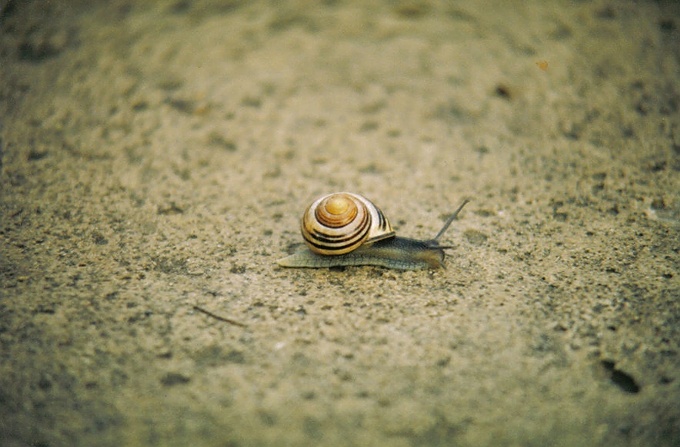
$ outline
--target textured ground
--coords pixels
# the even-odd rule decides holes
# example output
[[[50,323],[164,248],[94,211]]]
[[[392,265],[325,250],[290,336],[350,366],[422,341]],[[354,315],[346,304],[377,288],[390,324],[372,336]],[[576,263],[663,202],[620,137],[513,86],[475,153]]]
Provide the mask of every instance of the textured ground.
[[[0,444],[8,446],[256,446],[263,445],[518,446],[671,446],[680,444],[680,3],[660,1],[287,1],[114,1],[0,1]],[[274,265],[300,242],[297,225],[304,206],[317,195],[338,190],[360,192],[377,202],[401,235],[429,239],[464,196],[473,199],[443,241],[452,245],[445,270],[405,272],[366,267],[337,270],[285,270]]]

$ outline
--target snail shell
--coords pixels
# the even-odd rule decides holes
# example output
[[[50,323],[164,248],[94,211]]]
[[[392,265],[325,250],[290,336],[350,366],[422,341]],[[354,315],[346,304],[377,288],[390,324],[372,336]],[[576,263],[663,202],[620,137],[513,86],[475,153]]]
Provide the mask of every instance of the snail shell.
[[[317,199],[306,210],[301,221],[301,232],[309,250],[303,250],[278,261],[279,266],[316,268],[348,266],[371,265],[403,270],[442,267],[445,256],[444,250],[451,247],[440,245],[438,241],[469,200],[465,200],[451,216],[433,239],[425,240],[398,237],[385,216],[372,202],[361,195],[345,192],[328,195]]]
[[[371,201],[360,195],[346,192],[340,192],[327,195],[318,199],[309,206],[303,216],[301,226],[302,236],[309,247],[314,253],[331,256],[340,255],[353,251],[362,245],[366,246],[383,239],[394,237],[395,233],[391,225],[380,209],[375,206]]]

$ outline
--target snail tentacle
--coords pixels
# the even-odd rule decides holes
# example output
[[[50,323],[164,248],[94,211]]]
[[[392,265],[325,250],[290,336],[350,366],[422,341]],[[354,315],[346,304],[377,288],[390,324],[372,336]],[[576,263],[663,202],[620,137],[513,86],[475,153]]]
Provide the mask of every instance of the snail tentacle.
[[[433,241],[438,241],[441,236],[445,233],[454,220],[456,220],[459,214],[462,210],[465,205],[471,201],[466,198],[453,213],[447,220],[443,226],[437,234],[433,239]]]

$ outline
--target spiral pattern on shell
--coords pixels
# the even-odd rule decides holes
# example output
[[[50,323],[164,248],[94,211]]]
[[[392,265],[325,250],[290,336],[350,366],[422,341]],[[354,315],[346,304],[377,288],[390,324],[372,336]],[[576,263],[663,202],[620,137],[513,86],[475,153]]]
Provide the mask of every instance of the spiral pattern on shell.
[[[305,212],[302,219],[301,229],[304,240],[313,252],[325,255],[341,255],[352,251],[362,245],[366,245],[384,239],[393,237],[395,233],[389,222],[383,214],[371,201],[360,195],[346,192],[340,192],[321,197],[310,205]]]

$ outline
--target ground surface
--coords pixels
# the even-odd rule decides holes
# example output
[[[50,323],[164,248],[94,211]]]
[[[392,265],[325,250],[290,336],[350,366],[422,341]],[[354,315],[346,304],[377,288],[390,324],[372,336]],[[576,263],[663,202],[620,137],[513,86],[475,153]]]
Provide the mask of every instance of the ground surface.
[[[466,446],[679,445],[680,434],[680,5],[661,1],[382,1],[121,1],[0,1],[0,216],[0,444],[8,446],[204,446],[315,445]],[[300,242],[297,225],[304,206],[318,195],[340,189],[363,193],[380,205],[401,235],[429,239],[464,196],[473,199],[443,241],[453,245],[444,270],[403,272],[367,267],[338,270],[285,270],[274,264]]]

